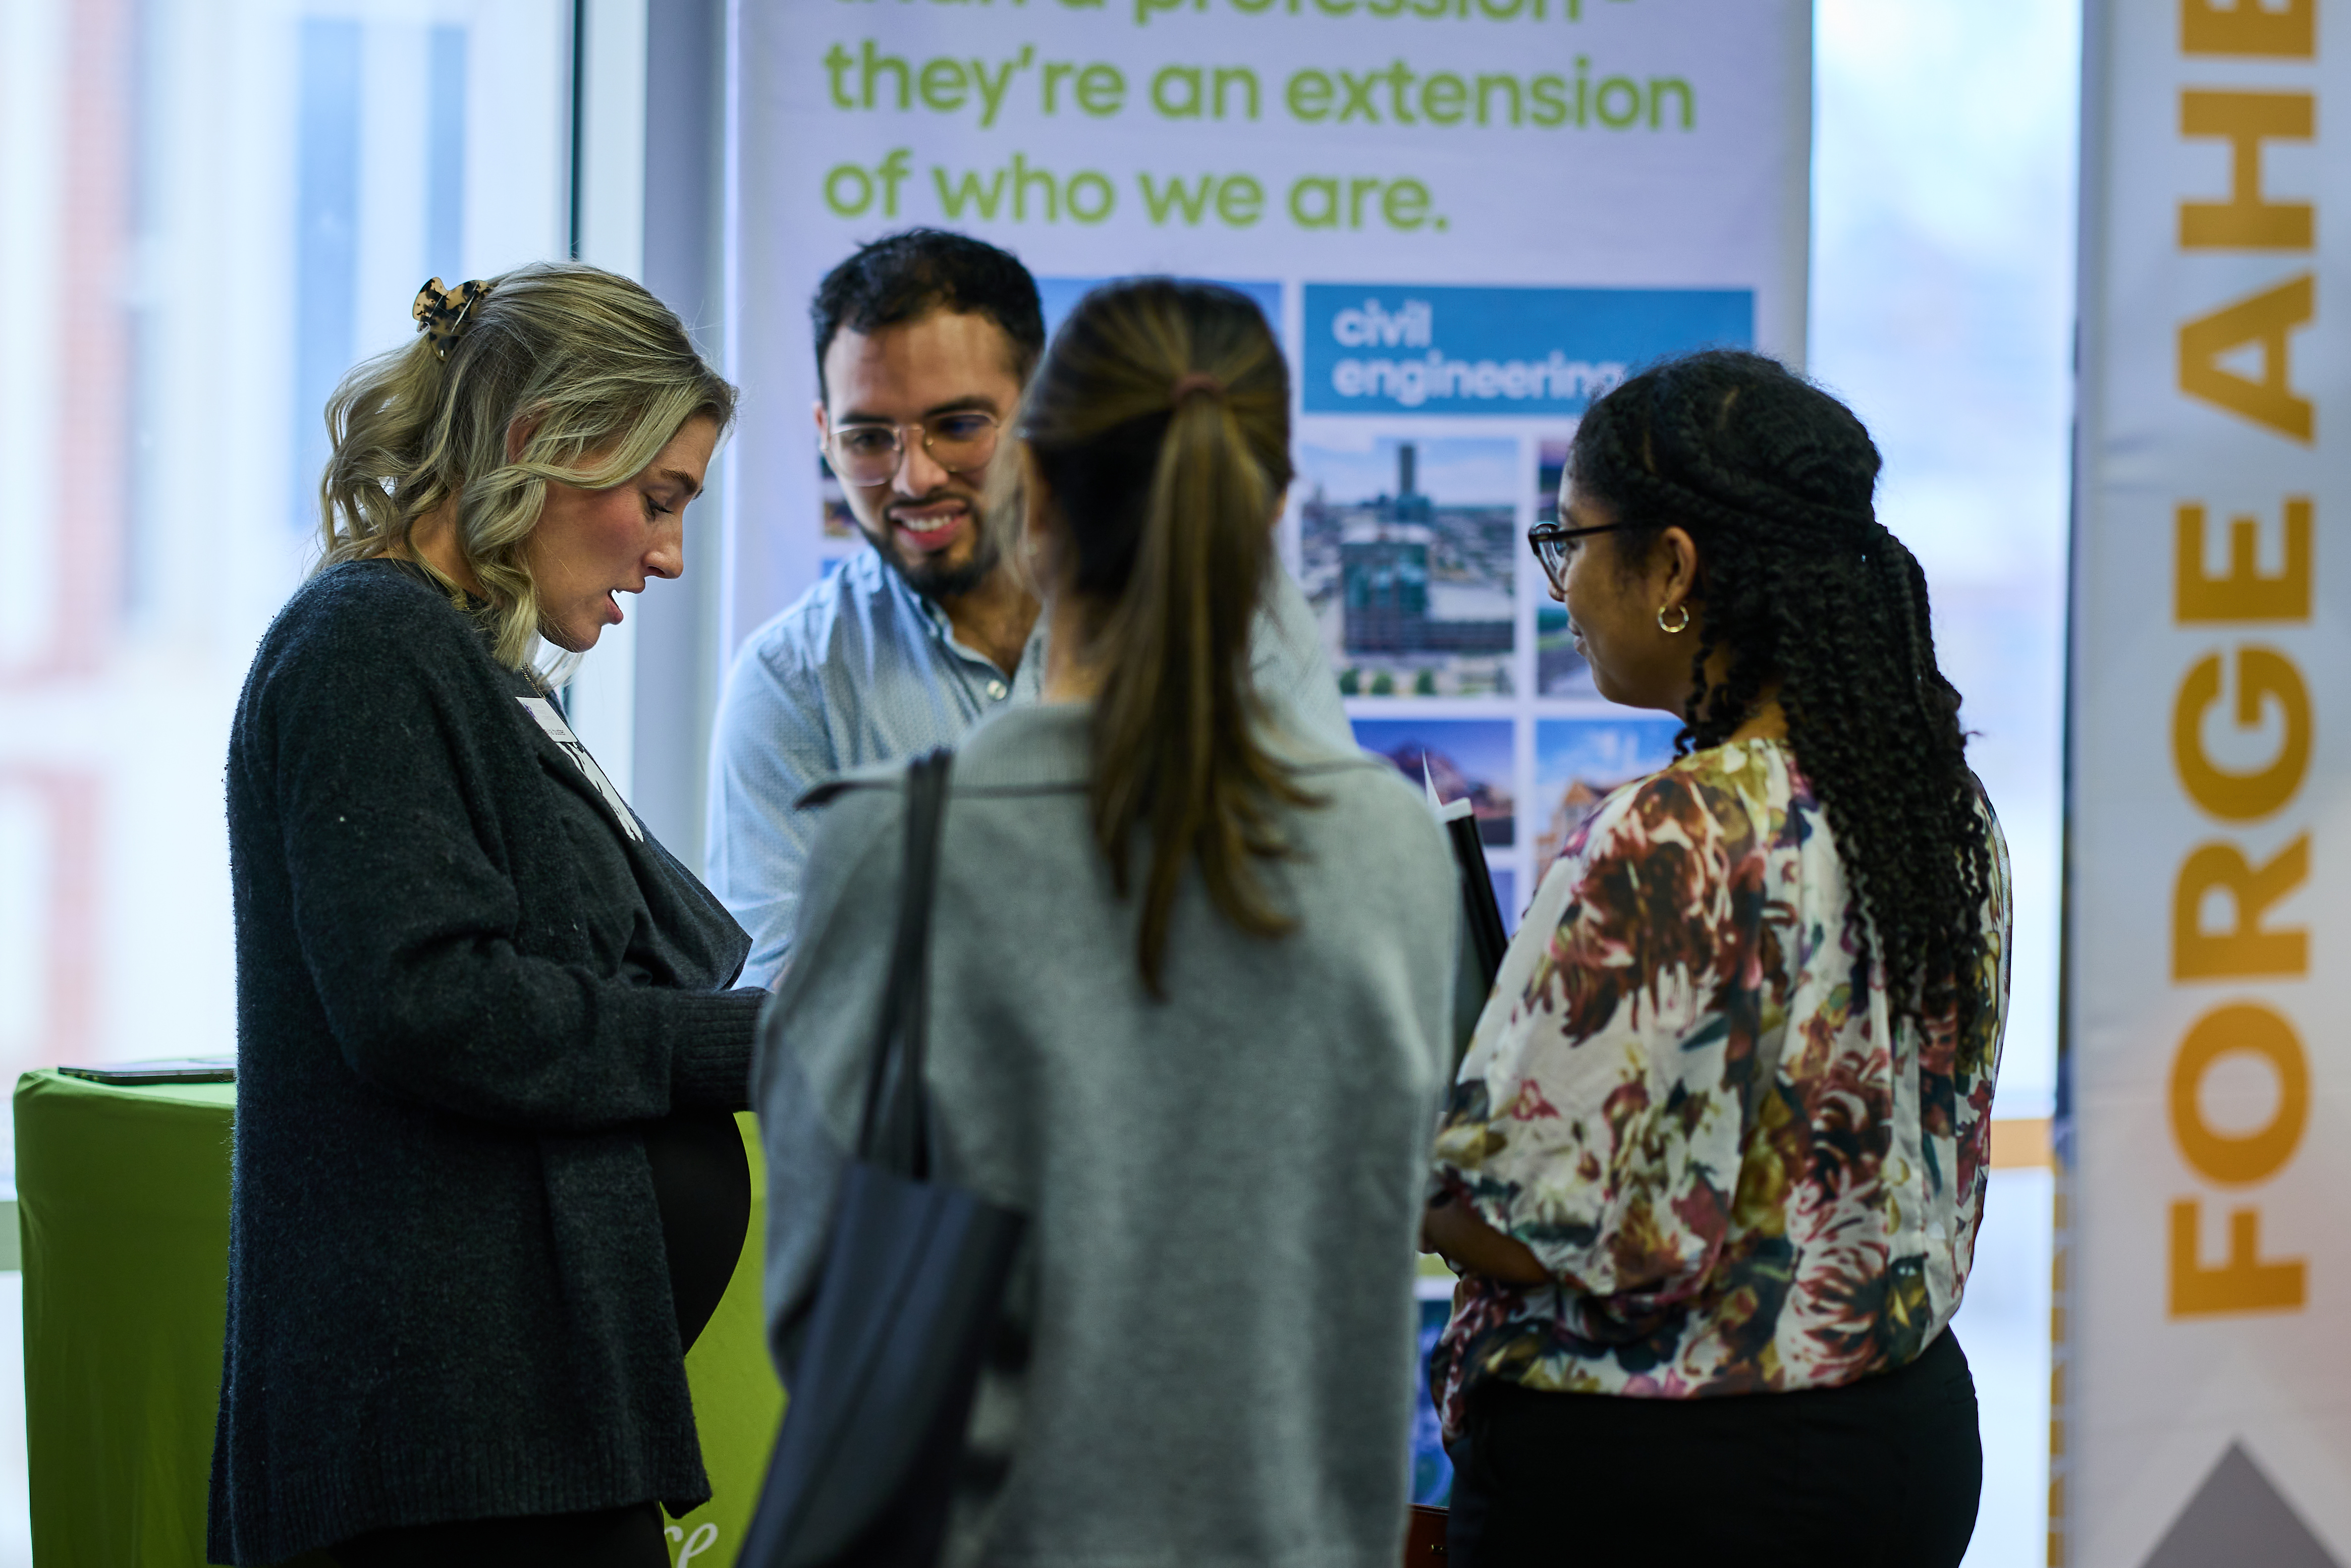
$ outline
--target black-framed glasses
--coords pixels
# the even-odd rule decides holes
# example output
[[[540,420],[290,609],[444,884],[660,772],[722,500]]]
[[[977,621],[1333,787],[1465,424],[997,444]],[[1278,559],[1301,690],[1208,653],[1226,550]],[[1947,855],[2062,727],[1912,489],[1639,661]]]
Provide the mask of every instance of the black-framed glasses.
[[[1555,589],[1564,592],[1564,576],[1572,542],[1585,537],[1624,530],[1636,525],[1624,522],[1589,527],[1567,528],[1554,521],[1536,524],[1527,533],[1528,543]]]
[[[999,434],[1000,423],[992,413],[974,411],[945,414],[933,421],[904,423],[862,423],[844,424],[831,429],[824,449],[838,476],[846,483],[865,487],[889,483],[905,458],[905,433],[913,432],[926,453],[945,469],[960,473],[984,466],[992,457]]]

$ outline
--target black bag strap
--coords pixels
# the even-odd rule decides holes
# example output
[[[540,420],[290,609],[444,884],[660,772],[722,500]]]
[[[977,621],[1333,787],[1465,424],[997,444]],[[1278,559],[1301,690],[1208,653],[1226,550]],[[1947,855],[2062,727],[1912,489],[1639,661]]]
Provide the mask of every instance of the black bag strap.
[[[904,857],[899,914],[859,1141],[859,1157],[918,1180],[929,1175],[928,1102],[922,1087],[927,1033],[928,971],[927,948],[952,753],[940,747],[910,761],[905,780]]]

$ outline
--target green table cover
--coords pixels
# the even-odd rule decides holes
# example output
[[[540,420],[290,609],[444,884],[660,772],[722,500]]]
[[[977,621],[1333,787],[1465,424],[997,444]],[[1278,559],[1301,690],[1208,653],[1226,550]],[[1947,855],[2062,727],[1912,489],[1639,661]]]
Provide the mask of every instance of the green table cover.
[[[190,1568],[204,1563],[205,1503],[223,1346],[233,1085],[110,1087],[41,1071],[20,1078],[14,1103],[23,1266],[26,1419],[33,1543],[37,1568]],[[668,1529],[674,1568],[721,1568],[736,1560],[784,1404],[763,1344],[760,1300],[765,1179],[754,1118],[738,1116],[751,1166],[753,1207],[745,1251],[717,1312],[686,1361],[713,1500]],[[303,1568],[329,1568],[323,1555],[310,1556]]]

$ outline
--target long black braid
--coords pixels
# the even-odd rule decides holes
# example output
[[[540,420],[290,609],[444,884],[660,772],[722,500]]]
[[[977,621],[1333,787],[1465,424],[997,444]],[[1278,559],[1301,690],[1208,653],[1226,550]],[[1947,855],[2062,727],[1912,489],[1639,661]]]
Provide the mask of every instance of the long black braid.
[[[1914,557],[1876,518],[1872,498],[1881,458],[1862,424],[1844,404],[1770,358],[1719,350],[1667,361],[1627,381],[1595,404],[1581,423],[1569,461],[1574,486],[1633,527],[1616,538],[1632,560],[1644,558],[1666,526],[1680,525],[1698,545],[1701,566],[1696,598],[1702,619],[1678,750],[1722,744],[1747,718],[1774,680],[1797,763],[1822,801],[1866,921],[1867,937],[1896,1012],[1923,1025],[1953,1019],[1962,1067],[1982,1069],[1978,978],[1986,959],[1980,914],[1991,881],[1991,851],[1958,720],[1959,696],[1936,666],[1927,581]],[[1725,679],[1709,689],[1706,671],[1717,646],[1730,650]]]

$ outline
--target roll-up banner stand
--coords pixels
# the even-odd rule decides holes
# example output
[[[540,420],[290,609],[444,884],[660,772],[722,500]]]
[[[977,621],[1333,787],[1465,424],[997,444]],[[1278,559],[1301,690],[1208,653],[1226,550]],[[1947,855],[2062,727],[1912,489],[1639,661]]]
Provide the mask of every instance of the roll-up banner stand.
[[[1150,272],[1221,279],[1259,298],[1285,342],[1298,383],[1297,481],[1282,536],[1364,740],[1450,798],[1472,797],[1508,919],[1531,898],[1534,875],[1592,797],[1669,756],[1673,724],[1601,704],[1523,543],[1581,411],[1635,366],[1677,350],[1750,345],[1799,362],[1803,347],[1809,208],[1811,9],[1808,0],[795,0],[735,6],[729,361],[747,397],[731,461],[727,650],[861,542],[820,469],[809,412],[817,393],[806,305],[820,276],[861,241],[917,223],[965,230],[1011,249],[1040,277],[1050,324],[1097,281]]]
[[[2351,513],[2351,348],[2345,259],[2351,256],[2351,10],[2310,0],[2094,0],[2086,6],[2079,420],[2070,687],[2065,1030],[2060,1132],[2050,1563],[2099,1568],[2351,1564],[2351,906],[2325,891],[2351,884],[2351,566],[2325,542]]]

